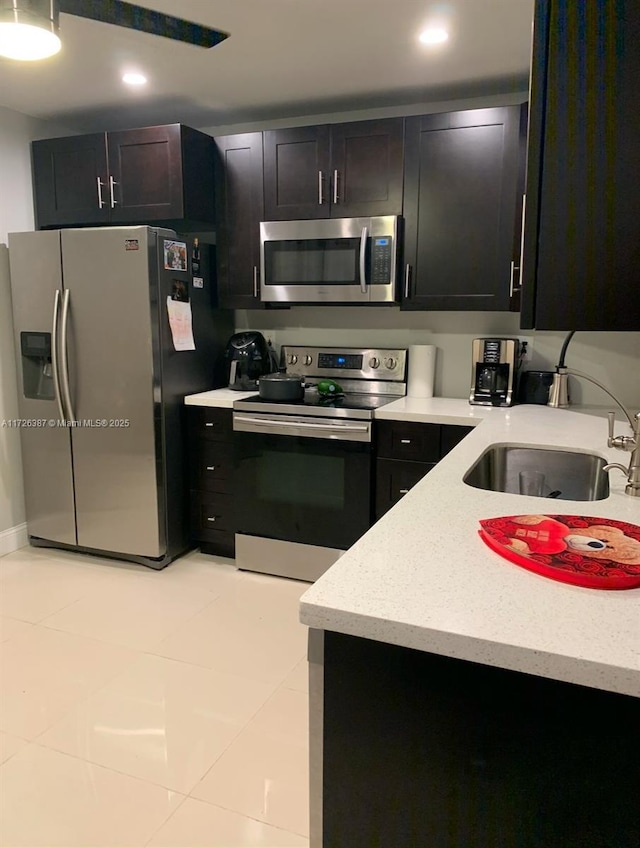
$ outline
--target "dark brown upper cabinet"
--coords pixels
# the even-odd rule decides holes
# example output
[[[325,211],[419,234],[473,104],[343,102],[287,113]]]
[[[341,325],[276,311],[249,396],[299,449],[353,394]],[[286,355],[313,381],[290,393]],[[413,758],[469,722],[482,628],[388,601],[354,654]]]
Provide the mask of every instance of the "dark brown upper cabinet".
[[[403,309],[508,311],[513,288],[517,283],[519,210],[518,180],[520,160],[521,105],[429,115],[407,119],[405,133],[405,264],[401,305]]]
[[[211,137],[183,125],[176,124],[103,134],[37,141],[33,143],[33,159],[37,225],[41,228],[105,224],[164,223],[184,229],[212,225],[214,221],[214,143]]]
[[[638,184],[640,140],[640,111],[637,98],[640,91],[640,4],[635,0],[605,0],[580,4],[569,0],[538,0],[535,17],[523,272],[522,327],[546,330],[640,331],[640,191]]]
[[[35,141],[32,146],[36,215],[39,228],[55,227],[82,224],[107,224],[110,220],[110,205],[108,199],[108,170],[105,134],[95,134]]]
[[[216,137],[216,199],[218,283],[218,294],[220,306],[227,308],[260,309],[259,289],[260,239],[259,226],[264,217],[263,176],[263,150],[261,133]]]
[[[352,217],[402,214],[403,188],[403,118],[268,131],[264,133],[265,220],[292,220],[337,217]]]

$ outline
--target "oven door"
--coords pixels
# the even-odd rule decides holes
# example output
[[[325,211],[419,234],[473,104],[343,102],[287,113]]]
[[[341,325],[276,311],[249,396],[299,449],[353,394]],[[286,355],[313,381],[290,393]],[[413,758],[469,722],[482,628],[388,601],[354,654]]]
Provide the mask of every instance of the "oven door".
[[[372,514],[371,479],[372,451],[370,421],[325,419],[279,415],[256,415],[234,412],[234,475],[236,527],[238,533],[337,549],[347,549],[370,528]]]

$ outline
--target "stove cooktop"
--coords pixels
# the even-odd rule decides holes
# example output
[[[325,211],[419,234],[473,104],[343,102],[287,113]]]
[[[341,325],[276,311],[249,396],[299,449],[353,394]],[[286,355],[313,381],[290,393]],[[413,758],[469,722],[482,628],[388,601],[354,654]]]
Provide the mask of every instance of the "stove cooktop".
[[[234,410],[270,413],[311,415],[323,417],[334,417],[373,418],[373,410],[398,399],[398,395],[379,395],[351,393],[347,393],[341,396],[325,398],[316,391],[306,390],[304,398],[298,401],[285,401],[279,402],[262,398],[258,395],[234,402],[233,406]]]

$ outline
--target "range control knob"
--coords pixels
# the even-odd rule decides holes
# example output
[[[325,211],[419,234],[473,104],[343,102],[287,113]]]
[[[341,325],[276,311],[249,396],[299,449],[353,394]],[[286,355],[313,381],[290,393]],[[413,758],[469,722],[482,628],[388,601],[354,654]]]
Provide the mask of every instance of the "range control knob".
[[[380,362],[379,358],[375,357],[371,357],[369,361],[369,366],[374,369],[376,369],[380,366]]]
[[[313,358],[311,355],[307,354],[304,358],[304,364],[308,366],[312,364],[313,360]]]
[[[298,359],[297,355],[293,354],[289,354],[287,360],[289,365],[294,365],[297,363]]]
[[[396,369],[395,368],[397,364],[397,360],[393,357],[389,357],[389,358],[385,360],[385,367],[390,370]]]

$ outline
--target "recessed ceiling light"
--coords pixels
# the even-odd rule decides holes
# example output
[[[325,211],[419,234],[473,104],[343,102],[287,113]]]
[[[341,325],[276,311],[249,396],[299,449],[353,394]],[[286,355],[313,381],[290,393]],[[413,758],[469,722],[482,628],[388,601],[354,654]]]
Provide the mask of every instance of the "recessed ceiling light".
[[[448,40],[449,36],[447,31],[440,27],[431,27],[426,29],[420,34],[419,39],[421,42],[427,45],[433,45],[442,43]]]
[[[147,78],[143,74],[134,72],[125,73],[122,78],[123,82],[129,85],[136,86],[140,86],[146,84]]]
[[[43,26],[33,25],[12,21],[1,21],[0,26],[0,55],[10,59],[26,61],[33,61],[50,57],[61,50],[61,41],[52,28],[47,29],[46,24],[51,22],[44,22]]]

